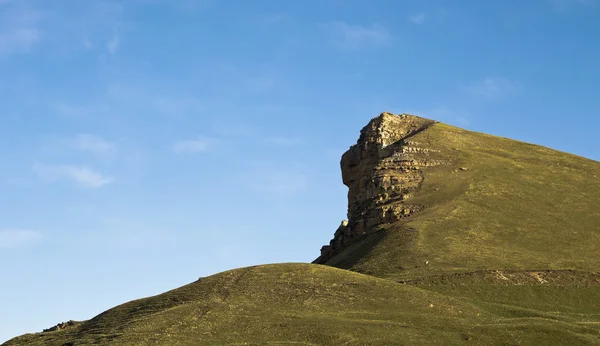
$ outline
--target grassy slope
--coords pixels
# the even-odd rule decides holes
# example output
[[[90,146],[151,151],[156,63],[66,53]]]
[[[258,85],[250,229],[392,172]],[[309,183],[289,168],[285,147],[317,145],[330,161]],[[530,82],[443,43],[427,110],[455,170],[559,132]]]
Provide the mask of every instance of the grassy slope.
[[[464,130],[444,124],[437,124],[413,137],[414,142],[428,143],[426,147],[442,150],[431,157],[451,161],[451,165],[425,168],[423,187],[409,203],[422,203],[428,209],[416,215],[408,224],[385,225],[385,230],[361,241],[331,260],[327,264],[385,278],[404,279],[454,272],[466,272],[487,269],[579,269],[589,271],[600,271],[600,253],[597,249],[600,237],[600,163],[592,160],[538,146],[512,140]]]
[[[547,344],[600,344],[600,274],[589,274],[600,271],[600,252],[596,251],[600,233],[600,163],[538,146],[463,130],[443,124],[436,124],[412,139],[442,150],[431,158],[451,160],[453,165],[426,169],[423,187],[411,201],[428,207],[406,224],[387,225],[384,230],[357,242],[328,263],[373,276],[318,265],[284,264],[237,269],[212,276],[164,294],[123,304],[71,329],[48,333],[26,335],[12,340],[7,345],[82,345],[113,343],[119,345],[320,344],[383,345],[454,344],[542,345]],[[529,273],[518,270],[579,269],[573,272]],[[400,284],[397,280],[412,280],[410,285]]]
[[[302,264],[277,264],[238,269],[218,274],[157,296],[133,301],[114,308],[72,329],[33,335],[25,335],[10,341],[5,345],[92,345],[111,343],[121,345],[159,345],[283,344],[416,345],[488,344],[513,345],[568,343],[574,345],[600,342],[600,325],[587,323],[588,313],[568,315],[550,314],[532,307],[514,312],[509,308],[475,303],[468,299],[457,299],[422,288],[320,265]]]

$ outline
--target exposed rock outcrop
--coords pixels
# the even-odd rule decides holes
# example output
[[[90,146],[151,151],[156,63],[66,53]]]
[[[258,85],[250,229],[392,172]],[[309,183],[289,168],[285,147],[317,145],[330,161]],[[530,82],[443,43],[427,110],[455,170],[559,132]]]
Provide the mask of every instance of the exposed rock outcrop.
[[[429,155],[434,149],[424,147],[419,143],[411,141],[411,137],[435,123],[435,121],[406,114],[397,115],[385,112],[372,120],[362,129],[357,143],[344,153],[341,160],[342,181],[349,188],[348,197],[348,220],[343,221],[329,244],[321,248],[321,256],[312,263],[324,263],[356,237],[369,232],[382,224],[396,222],[408,217],[421,210],[422,206],[410,203],[410,198],[419,187],[423,180],[422,167],[437,165],[441,163],[430,159]]]
[[[64,322],[58,323],[58,324],[52,327],[43,330],[44,333],[56,331],[65,329],[77,326],[81,324],[81,322],[70,320],[66,322]]]

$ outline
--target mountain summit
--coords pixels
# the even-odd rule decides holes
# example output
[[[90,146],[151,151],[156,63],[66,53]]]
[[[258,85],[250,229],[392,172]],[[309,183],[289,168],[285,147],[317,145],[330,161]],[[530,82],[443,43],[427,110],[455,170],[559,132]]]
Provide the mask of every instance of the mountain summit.
[[[418,190],[423,180],[422,167],[438,165],[443,163],[430,158],[431,149],[419,147],[420,143],[409,140],[415,135],[433,125],[434,121],[407,114],[396,115],[386,112],[373,119],[362,130],[358,142],[343,154],[341,161],[342,181],[349,188],[348,197],[348,220],[344,220],[330,243],[321,249],[321,255],[314,263],[325,263],[350,241],[356,237],[373,232],[379,225],[396,222],[409,217],[421,209],[420,205],[411,205],[408,201],[413,193]]]
[[[357,141],[341,158],[342,181],[348,188],[348,215],[313,264],[283,263],[240,268],[216,274],[162,294],[121,304],[87,321],[67,321],[38,333],[16,337],[3,345],[237,345],[289,344],[314,345],[493,345],[600,344],[600,197],[600,162],[526,143],[469,131],[412,115],[383,113],[364,126]]]
[[[600,270],[600,251],[595,251],[600,241],[600,164],[595,161],[531,144],[469,131],[412,115],[383,113],[363,127],[356,144],[343,154],[341,161],[342,181],[348,188],[348,219],[339,227],[330,243],[321,249],[321,256],[313,262],[326,264],[386,278],[404,279],[436,274],[501,269],[513,270],[560,269]]]

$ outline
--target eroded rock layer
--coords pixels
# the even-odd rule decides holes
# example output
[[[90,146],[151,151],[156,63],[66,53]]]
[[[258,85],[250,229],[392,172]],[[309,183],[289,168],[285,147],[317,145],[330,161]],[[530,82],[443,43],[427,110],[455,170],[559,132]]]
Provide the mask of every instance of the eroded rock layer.
[[[421,210],[422,206],[410,203],[410,198],[419,187],[423,180],[422,167],[436,165],[440,163],[428,159],[428,155],[432,150],[412,141],[410,137],[435,123],[434,121],[407,114],[397,115],[385,112],[373,119],[362,129],[357,143],[344,153],[341,160],[342,181],[349,188],[348,197],[348,220],[344,220],[336,231],[330,244],[322,247],[320,256],[313,263],[324,263],[333,256],[352,239],[373,230],[380,225],[399,221]]]

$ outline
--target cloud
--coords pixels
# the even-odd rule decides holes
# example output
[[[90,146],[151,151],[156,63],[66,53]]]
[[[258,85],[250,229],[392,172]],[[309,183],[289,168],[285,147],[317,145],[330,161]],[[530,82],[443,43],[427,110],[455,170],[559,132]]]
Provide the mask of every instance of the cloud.
[[[126,1],[102,0],[95,1],[77,1],[70,5],[54,10],[49,10],[44,17],[44,37],[49,39],[44,41],[46,49],[66,54],[78,52],[85,50],[89,51],[98,48],[97,60],[101,63],[105,62],[109,55],[115,55],[121,44],[120,25],[123,21]]]
[[[199,153],[206,152],[210,149],[213,144],[213,140],[201,137],[190,140],[185,140],[179,141],[173,144],[171,148],[177,154],[195,154]]]
[[[426,18],[425,14],[421,13],[414,15],[409,18],[411,22],[418,25],[418,24],[422,24],[425,20]]]
[[[382,46],[391,44],[392,38],[387,29],[377,23],[370,26],[352,25],[342,21],[335,21],[327,24],[325,26],[332,36],[335,44],[348,48],[355,49],[365,45],[378,45]]]
[[[82,40],[82,42],[85,48],[89,50],[94,48],[94,46],[92,42],[88,36],[87,35],[83,35]]]
[[[0,55],[7,55],[29,51],[35,43],[39,42],[40,35],[37,29],[31,28],[21,28],[19,29],[14,29],[10,31],[4,33],[0,33]]]
[[[50,106],[51,109],[61,116],[69,118],[88,118],[98,116],[102,116],[104,117],[112,112],[112,110],[110,106],[106,104],[95,104],[82,106],[80,105],[74,105],[69,103],[63,102],[58,102],[51,105]]]
[[[91,134],[84,133],[69,137],[51,137],[41,145],[40,149],[45,153],[53,155],[59,155],[59,157],[69,157],[73,158],[73,154],[82,153],[74,157],[79,157],[83,159],[100,159],[104,163],[114,163],[116,159],[124,159],[124,154],[120,147],[114,142],[109,141],[101,137]]]
[[[80,134],[71,140],[70,139],[71,144],[74,148],[78,150],[92,153],[98,155],[109,155],[115,153],[117,150],[117,145],[102,138],[94,135],[88,134]]]
[[[0,229],[0,248],[15,248],[25,246],[35,242],[41,239],[42,235],[39,233],[31,230],[19,229]]]
[[[4,1],[0,3],[3,8],[0,12],[0,56],[5,55],[9,55],[29,52],[41,39],[41,33],[38,29],[40,19],[43,17],[41,12],[26,5],[20,6],[20,2],[14,1]]]
[[[490,100],[495,100],[503,98],[511,94],[514,94],[522,89],[522,84],[517,81],[513,81],[504,77],[487,77],[482,80],[470,83],[464,86],[463,90],[467,93],[473,96]]]
[[[69,179],[74,181],[85,187],[96,188],[112,183],[115,179],[106,176],[86,166],[64,165],[49,165],[35,162],[33,166],[33,171],[42,179],[52,182],[63,179]]]
[[[107,48],[110,53],[114,55],[117,51],[119,47],[120,43],[120,38],[117,30],[117,26],[113,29],[113,33],[112,36],[107,43]]]

